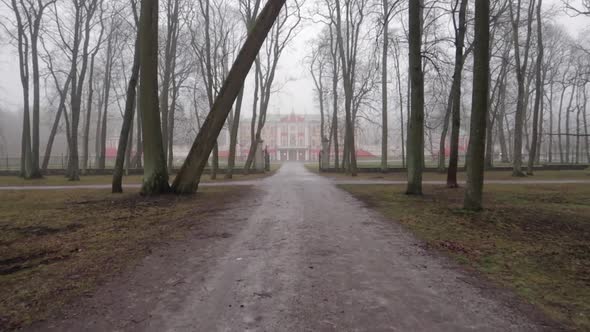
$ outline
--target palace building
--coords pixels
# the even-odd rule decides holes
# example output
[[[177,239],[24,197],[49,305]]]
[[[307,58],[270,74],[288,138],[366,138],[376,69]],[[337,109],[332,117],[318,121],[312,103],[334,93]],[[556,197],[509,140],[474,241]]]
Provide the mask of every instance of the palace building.
[[[321,143],[320,130],[321,123],[319,115],[305,115],[293,113],[289,115],[268,114],[265,125],[262,132],[263,145],[267,150],[272,161],[317,161],[321,148]],[[243,119],[240,124],[239,135],[239,145],[238,150],[240,154],[239,159],[245,159],[247,156],[251,138],[251,119]]]

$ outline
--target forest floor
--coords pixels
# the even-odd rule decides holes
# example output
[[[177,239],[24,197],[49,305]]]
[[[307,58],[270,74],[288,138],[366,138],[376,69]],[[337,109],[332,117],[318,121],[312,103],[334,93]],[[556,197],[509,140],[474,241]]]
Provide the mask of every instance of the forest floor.
[[[487,185],[486,210],[478,215],[460,210],[461,190],[449,190],[439,186],[426,186],[427,196],[413,199],[402,194],[403,186],[364,184],[337,186],[344,181],[318,176],[296,163],[286,163],[273,177],[204,187],[196,196],[143,198],[136,194],[113,196],[106,190],[5,190],[0,196],[0,330],[22,326],[28,331],[211,331],[278,330],[358,331],[373,330],[436,331],[553,331],[588,329],[590,295],[588,286],[590,193],[588,184]]]
[[[480,213],[470,213],[461,209],[464,189],[448,189],[440,185],[426,185],[424,197],[412,197],[404,195],[405,185],[360,185],[348,184],[339,186],[395,222],[400,223],[427,243],[428,247],[447,253],[465,266],[481,273],[496,283],[513,290],[529,302],[539,307],[551,317],[564,323],[574,329],[590,331],[590,186],[586,184],[551,184],[517,185],[493,184],[485,186],[485,210]],[[572,179],[589,177],[582,172],[565,171],[561,172],[538,172],[534,179]],[[487,178],[508,179],[509,175],[492,171]],[[401,179],[401,175],[385,175],[387,179]],[[425,174],[428,179],[439,179],[438,174]]]
[[[142,197],[136,194],[111,195],[108,190],[67,190],[47,192],[33,190],[0,192],[0,290],[0,330],[16,328],[44,318],[59,310],[72,299],[90,295],[99,284],[121,271],[126,269],[151,252],[152,248],[186,237],[188,232],[196,228],[248,192],[248,187],[226,187],[203,188],[197,195],[180,197],[171,195],[154,198]],[[222,237],[226,234],[200,234],[200,236]]]
[[[199,228],[184,239],[156,248],[139,263],[106,283],[94,292],[77,300],[63,312],[26,329],[34,331],[360,331],[560,331],[565,329],[550,320],[535,307],[525,303],[511,291],[491,284],[487,279],[466,270],[436,250],[428,250],[424,243],[400,225],[367,208],[366,204],[336,186],[334,182],[305,170],[301,164],[287,163],[273,176],[257,182],[252,190],[210,220],[198,222]]]

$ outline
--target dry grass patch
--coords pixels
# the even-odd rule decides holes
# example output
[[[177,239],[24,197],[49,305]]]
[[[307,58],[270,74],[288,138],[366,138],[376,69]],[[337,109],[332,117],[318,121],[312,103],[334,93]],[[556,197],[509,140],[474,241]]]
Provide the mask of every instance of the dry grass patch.
[[[40,179],[25,180],[25,179],[13,176],[0,176],[0,187],[5,186],[72,186],[95,185],[110,185],[112,182],[112,175],[97,175],[81,176],[79,181],[69,181],[66,177],[62,176],[53,175],[51,176],[46,176]],[[271,164],[271,172],[250,174],[246,175],[240,174],[234,174],[232,179],[225,179],[225,174],[218,174],[216,180],[211,180],[210,175],[206,174],[201,178],[201,183],[222,182],[243,181],[261,179],[273,175],[281,166],[277,164]],[[123,185],[142,184],[142,175],[131,175],[123,177]],[[175,175],[170,175],[171,184]]]
[[[185,237],[188,231],[248,191],[247,187],[203,188],[197,195],[180,197],[171,195],[147,198],[134,194],[112,195],[107,191],[85,190],[0,192],[0,290],[0,330],[17,328],[45,318],[76,297],[92,293],[98,284],[142,258],[155,246],[172,239]]]
[[[467,212],[461,209],[463,191],[428,185],[425,190],[428,194],[423,197],[410,197],[403,194],[404,186],[347,185],[342,187],[392,219],[400,222],[422,239],[430,246],[445,252],[460,262],[481,272],[498,284],[512,289],[526,300],[538,306],[551,317],[575,329],[590,330],[590,185],[486,185],[485,210],[480,213]]]

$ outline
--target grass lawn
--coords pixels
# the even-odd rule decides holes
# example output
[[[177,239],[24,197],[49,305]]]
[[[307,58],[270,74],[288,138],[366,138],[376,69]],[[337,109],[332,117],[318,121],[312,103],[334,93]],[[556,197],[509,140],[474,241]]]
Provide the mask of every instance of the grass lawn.
[[[0,176],[0,186],[65,186],[88,185],[108,185],[112,183],[112,175],[94,175],[90,176],[81,176],[79,181],[68,181],[68,179],[63,176],[47,176],[41,179],[26,180],[22,178],[10,176]],[[271,171],[263,174],[250,174],[248,175],[234,174],[232,179],[228,180],[224,178],[224,174],[218,174],[217,179],[212,181],[209,174],[205,174],[201,180],[202,183],[239,181],[259,179],[273,175],[280,167],[280,164],[271,164]],[[132,175],[123,177],[123,184],[141,184],[142,180],[142,175]],[[170,182],[174,180],[174,175],[170,175]]]
[[[512,177],[512,171],[491,171],[485,173],[485,180],[506,180],[519,181],[542,180],[590,180],[590,170],[564,170],[562,171],[536,171],[534,176],[521,177]],[[359,173],[357,177],[352,177],[343,173],[321,173],[321,175],[334,179],[345,180],[380,180],[403,181],[407,181],[407,176],[404,171],[399,173]],[[424,181],[446,181],[446,173],[428,172],[424,172]],[[466,172],[458,172],[458,181],[466,181]],[[307,168],[312,171],[317,172],[317,167],[313,168],[311,165]]]
[[[248,187],[210,187],[201,189],[197,195],[179,197],[172,195],[148,198],[135,194],[111,195],[108,190],[92,190],[44,191],[0,191],[0,330],[17,328],[45,318],[75,298],[92,292],[98,284],[136,262],[147,254],[151,248],[170,239],[183,238],[191,228],[204,221],[217,211],[249,191]]]
[[[586,184],[560,185],[487,185],[485,189],[485,210],[480,213],[470,213],[461,209],[463,189],[448,189],[441,186],[425,186],[425,197],[410,197],[403,194],[405,186],[379,185],[345,185],[341,187],[387,216],[401,223],[432,247],[447,253],[461,263],[482,273],[499,285],[512,289],[527,301],[539,307],[549,316],[572,328],[586,331],[590,330],[590,186]]]

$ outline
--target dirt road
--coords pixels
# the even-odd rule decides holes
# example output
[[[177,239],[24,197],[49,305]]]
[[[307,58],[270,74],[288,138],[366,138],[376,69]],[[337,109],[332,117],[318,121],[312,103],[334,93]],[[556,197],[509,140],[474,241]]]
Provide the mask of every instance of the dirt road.
[[[416,239],[400,227],[382,218],[328,180],[305,170],[301,164],[285,164],[277,174],[260,182],[256,187],[254,196],[221,213],[218,219],[201,226],[189,240],[171,244],[146,258],[139,266],[102,287],[92,298],[84,299],[66,314],[66,319],[34,326],[35,330],[76,331],[332,331],[534,331],[544,329],[530,313],[523,313],[517,300],[501,291],[488,287],[441,257],[427,253]]]

